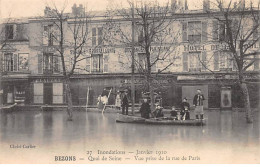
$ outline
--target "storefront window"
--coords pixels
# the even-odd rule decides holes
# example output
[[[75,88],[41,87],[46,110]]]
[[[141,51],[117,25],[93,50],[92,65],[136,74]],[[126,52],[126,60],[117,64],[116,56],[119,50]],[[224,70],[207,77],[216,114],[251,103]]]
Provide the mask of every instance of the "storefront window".
[[[63,102],[63,83],[53,83],[53,104],[62,104]]]
[[[43,102],[43,83],[34,83],[34,103],[37,104],[42,104]]]

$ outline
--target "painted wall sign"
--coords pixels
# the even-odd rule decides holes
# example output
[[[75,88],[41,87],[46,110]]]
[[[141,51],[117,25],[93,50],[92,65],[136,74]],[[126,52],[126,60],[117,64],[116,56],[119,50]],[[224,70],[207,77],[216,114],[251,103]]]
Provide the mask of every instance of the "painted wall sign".
[[[217,51],[221,50],[223,51],[227,51],[229,50],[229,46],[226,44],[217,44],[205,45],[197,44],[193,44],[191,45],[183,45],[184,49],[184,51],[188,52],[192,52],[209,51]],[[249,47],[249,50],[253,50],[258,49],[260,48],[260,44],[259,43],[255,43],[255,44]],[[249,43],[247,44],[245,44],[244,47],[247,47],[251,44]],[[240,45],[237,45],[237,50],[239,46]]]

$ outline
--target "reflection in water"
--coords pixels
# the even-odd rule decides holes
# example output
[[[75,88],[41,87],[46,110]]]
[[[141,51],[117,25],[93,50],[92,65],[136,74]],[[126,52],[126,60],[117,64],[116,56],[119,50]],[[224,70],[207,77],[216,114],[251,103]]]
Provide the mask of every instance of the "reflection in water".
[[[71,149],[74,144],[77,143],[81,145],[82,149],[86,149],[91,145],[95,144],[99,147],[109,146],[111,144],[130,148],[140,146],[162,146],[166,143],[168,147],[177,147],[180,145],[191,145],[200,146],[200,148],[207,148],[209,143],[212,145],[221,143],[225,144],[236,144],[244,146],[250,145],[259,146],[260,144],[259,131],[259,113],[255,113],[255,119],[253,124],[249,125],[245,122],[244,113],[240,112],[222,111],[223,112],[215,111],[207,112],[207,126],[184,126],[156,125],[114,123],[116,114],[110,113],[105,113],[103,116],[101,113],[87,112],[74,112],[73,121],[67,121],[67,117],[66,112],[62,111],[43,112],[43,113],[28,111],[23,111],[25,112],[0,113],[0,139],[1,143],[6,143],[29,142],[41,145],[54,146],[63,142],[62,146]]]

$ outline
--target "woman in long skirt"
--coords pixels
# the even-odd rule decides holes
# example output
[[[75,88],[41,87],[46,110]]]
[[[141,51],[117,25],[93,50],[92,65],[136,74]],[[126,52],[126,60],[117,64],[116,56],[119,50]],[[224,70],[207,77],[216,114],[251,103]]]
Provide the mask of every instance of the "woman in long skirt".
[[[121,96],[119,91],[117,91],[115,102],[115,107],[120,110],[121,108]]]

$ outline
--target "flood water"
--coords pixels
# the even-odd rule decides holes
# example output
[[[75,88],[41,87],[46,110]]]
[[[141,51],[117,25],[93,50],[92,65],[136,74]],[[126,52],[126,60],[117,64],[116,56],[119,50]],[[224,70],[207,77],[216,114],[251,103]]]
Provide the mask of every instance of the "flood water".
[[[15,162],[39,163],[48,162],[53,163],[54,159],[53,156],[60,155],[75,155],[79,158],[86,159],[75,163],[88,163],[86,151],[93,151],[94,155],[99,150],[118,150],[136,153],[137,150],[142,150],[163,151],[170,156],[199,156],[201,161],[190,161],[185,163],[244,163],[260,163],[260,134],[259,111],[254,114],[254,124],[247,124],[245,120],[245,113],[241,112],[223,111],[206,111],[207,124],[204,126],[182,126],[160,125],[130,124],[115,123],[116,113],[106,113],[86,112],[80,111],[74,112],[73,121],[67,121],[67,116],[65,111],[40,112],[41,111],[16,111],[18,112],[4,113],[0,113],[0,149],[1,157],[0,162],[10,163]],[[19,149],[9,148],[13,145],[25,145],[35,145],[37,149]],[[134,160],[133,155],[127,155],[131,157],[123,162],[108,162],[111,163],[122,163]],[[184,163],[179,161],[162,162],[163,163]],[[139,160],[137,163],[147,163]],[[149,161],[148,163],[154,163],[153,161]]]

